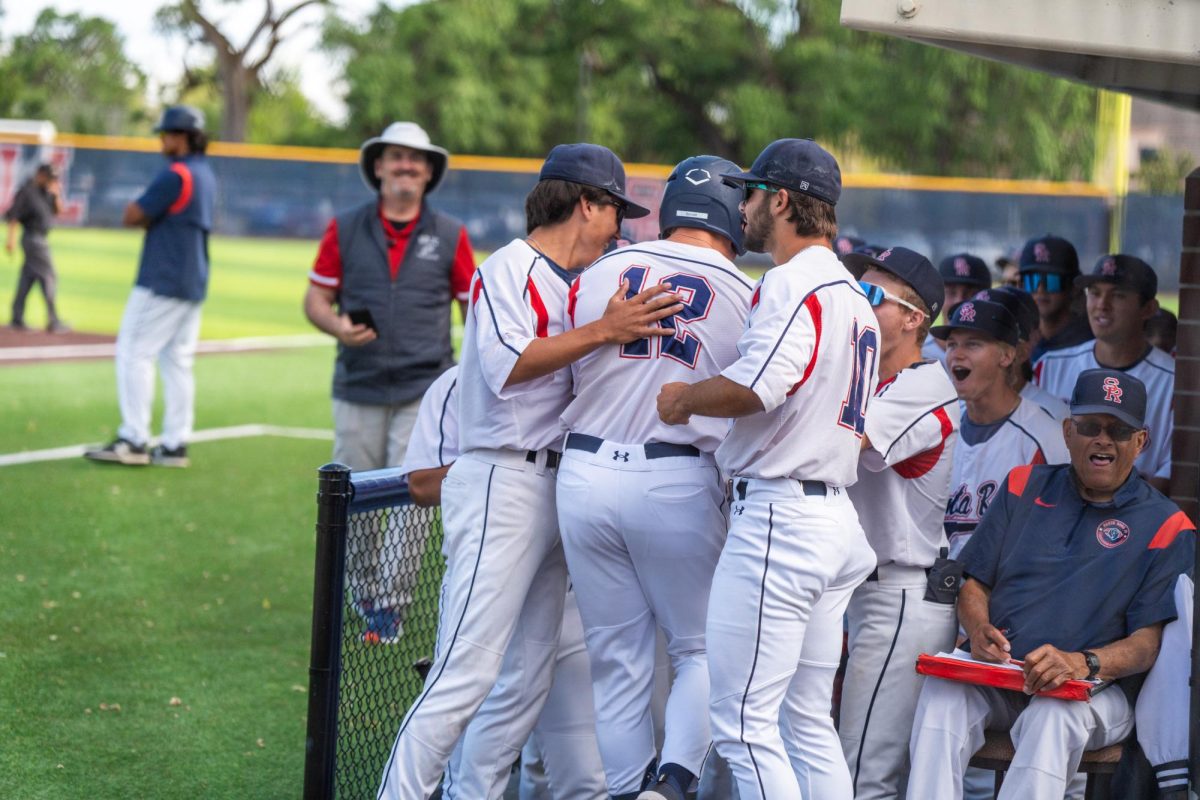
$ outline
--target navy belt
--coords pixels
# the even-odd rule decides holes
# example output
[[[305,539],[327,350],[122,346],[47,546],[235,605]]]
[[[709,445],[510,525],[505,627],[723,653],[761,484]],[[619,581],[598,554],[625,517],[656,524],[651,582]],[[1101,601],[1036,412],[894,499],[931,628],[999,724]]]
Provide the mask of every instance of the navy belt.
[[[553,450],[547,450],[546,464],[547,468],[554,469],[558,467],[561,459],[561,453]],[[526,453],[525,461],[529,463],[536,463],[537,457],[539,451],[531,450]]]
[[[671,457],[696,457],[700,456],[700,451],[692,445],[657,442],[649,442],[642,445],[644,453],[646,459],[657,459]],[[598,437],[573,432],[568,434],[566,442],[566,448],[580,450],[592,453],[598,453],[605,441]]]
[[[872,582],[876,582],[879,580],[879,576],[878,567],[870,574],[866,577],[865,581]],[[924,570],[927,578],[928,577],[932,568],[925,568]]]
[[[827,486],[824,482],[812,480],[798,480],[804,494],[810,496],[821,496],[823,497],[827,495]],[[749,479],[741,478],[735,481],[734,486],[738,496],[738,499],[744,501],[747,493]]]

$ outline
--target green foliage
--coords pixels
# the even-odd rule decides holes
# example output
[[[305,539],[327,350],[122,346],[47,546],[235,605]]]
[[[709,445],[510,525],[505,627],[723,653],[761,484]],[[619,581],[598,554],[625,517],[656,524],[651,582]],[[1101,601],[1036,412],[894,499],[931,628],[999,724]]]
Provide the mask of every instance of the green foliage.
[[[291,70],[282,70],[267,80],[263,89],[257,95],[249,112],[246,141],[251,143],[314,146],[332,146],[340,143],[341,132],[330,124],[314,107],[302,91],[298,74]]]
[[[1152,154],[1143,154],[1138,172],[1134,175],[1138,188],[1143,192],[1154,195],[1178,195],[1183,193],[1185,179],[1196,166],[1194,159],[1189,153],[1175,151],[1164,147]]]
[[[63,131],[99,134],[124,134],[144,124],[148,118],[144,104],[145,76],[125,55],[123,38],[109,20],[73,13],[61,13],[48,7],[39,13],[31,31],[17,36],[10,42],[0,63],[0,115],[12,118],[48,119]]]

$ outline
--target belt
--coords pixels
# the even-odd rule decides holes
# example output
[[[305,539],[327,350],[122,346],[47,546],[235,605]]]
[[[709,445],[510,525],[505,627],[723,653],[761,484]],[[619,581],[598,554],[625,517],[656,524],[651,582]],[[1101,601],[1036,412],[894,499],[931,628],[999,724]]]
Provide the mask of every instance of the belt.
[[[801,486],[804,494],[810,496],[821,496],[823,497],[827,495],[827,486],[823,481],[807,480],[796,480]],[[749,479],[741,478],[734,481],[734,487],[739,499],[745,501]]]
[[[646,459],[657,459],[671,457],[700,457],[700,451],[692,445],[657,442],[649,442],[641,445]],[[606,440],[597,437],[573,432],[568,434],[566,441],[566,449],[580,450],[592,453],[597,453]]]
[[[865,581],[872,582],[877,582],[879,579],[879,570],[877,566],[866,578]],[[928,577],[932,568],[924,568],[925,575]]]
[[[546,467],[550,469],[554,469],[558,467],[561,459],[561,453],[553,450],[547,450]],[[525,461],[529,463],[536,463],[537,457],[539,451],[531,450],[526,452]]]

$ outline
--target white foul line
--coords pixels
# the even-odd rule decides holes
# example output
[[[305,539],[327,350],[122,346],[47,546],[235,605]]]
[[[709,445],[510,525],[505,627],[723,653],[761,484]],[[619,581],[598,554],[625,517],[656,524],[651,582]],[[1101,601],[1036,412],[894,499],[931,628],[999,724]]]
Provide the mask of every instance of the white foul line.
[[[330,430],[257,424],[246,424],[237,426],[209,429],[194,432],[189,443],[266,436],[332,441],[335,435]],[[81,457],[85,451],[98,445],[85,444],[50,449],[4,454],[0,454],[0,467],[71,459]]]
[[[330,337],[320,334],[301,334],[284,336],[264,336],[202,341],[197,344],[197,353],[222,353],[278,349],[305,348],[332,344],[334,340]],[[106,343],[17,347],[0,348],[0,362],[12,362],[88,358],[112,358],[115,354],[115,343]]]

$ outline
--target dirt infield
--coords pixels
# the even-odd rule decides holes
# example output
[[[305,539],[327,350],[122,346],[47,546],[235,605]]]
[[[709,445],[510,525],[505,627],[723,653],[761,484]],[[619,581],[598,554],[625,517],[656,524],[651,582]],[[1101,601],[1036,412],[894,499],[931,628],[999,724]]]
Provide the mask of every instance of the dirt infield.
[[[38,348],[65,347],[81,345],[113,344],[116,336],[73,331],[53,334],[40,329],[16,330],[6,325],[0,327],[0,349],[37,347]],[[48,354],[46,358],[29,358],[16,362],[9,362],[0,360],[0,364],[11,363],[20,363],[28,364],[52,359]],[[106,356],[96,355],[91,358],[102,358]]]

